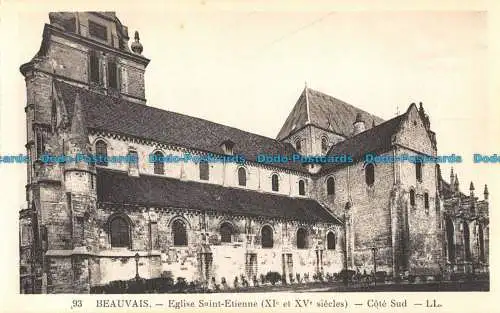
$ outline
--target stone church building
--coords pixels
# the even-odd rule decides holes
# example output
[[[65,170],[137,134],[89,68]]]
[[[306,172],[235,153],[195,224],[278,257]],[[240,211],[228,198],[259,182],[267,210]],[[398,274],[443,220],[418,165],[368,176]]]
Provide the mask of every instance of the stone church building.
[[[338,273],[344,269],[370,272],[375,268],[394,277],[404,274],[431,275],[445,268],[461,271],[488,264],[488,191],[484,189],[484,200],[477,199],[471,182],[469,196],[460,192],[457,176],[452,172],[449,183],[444,181],[437,164],[404,162],[372,163],[363,161],[367,152],[385,156],[414,155],[437,156],[437,142],[424,109],[413,104],[401,115],[385,120],[323,93],[305,87],[275,140],[194,117],[158,109],[146,103],[144,75],[148,64],[137,31],[129,46],[129,32],[113,12],[60,12],[49,14],[50,23],[45,25],[41,46],[33,59],[19,67],[26,83],[27,164],[26,207],[20,211],[20,286],[23,293],[88,293],[91,287],[117,280],[158,277],[166,272],[189,281],[233,280],[235,276],[252,278],[271,271],[278,272],[287,278],[318,273]],[[273,155],[334,156],[349,155],[353,162],[327,163],[259,163],[259,154]],[[245,162],[150,162],[150,156],[245,156]],[[92,162],[46,162],[45,155],[74,157],[80,155],[108,156]],[[138,162],[114,162],[113,157],[128,156]]]

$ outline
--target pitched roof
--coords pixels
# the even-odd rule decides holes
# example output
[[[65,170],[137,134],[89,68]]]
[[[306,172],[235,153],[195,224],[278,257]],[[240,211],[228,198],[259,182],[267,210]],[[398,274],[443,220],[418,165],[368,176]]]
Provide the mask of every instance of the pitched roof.
[[[367,154],[387,150],[391,148],[392,144],[392,137],[398,130],[401,123],[405,118],[407,113],[404,113],[379,125],[360,133],[333,146],[328,153],[328,155],[350,155],[354,161],[364,157]],[[343,165],[341,164],[328,163],[321,170],[325,170],[331,169]]]
[[[225,141],[229,140],[235,143],[233,150],[234,155],[243,155],[247,160],[256,161],[258,154],[291,155],[297,152],[291,144],[273,139],[198,118],[156,108],[100,94],[62,82],[56,81],[56,87],[60,92],[67,108],[68,114],[72,115],[75,96],[79,94],[85,113],[85,119],[87,127],[136,137],[213,153],[224,154],[221,145]],[[295,170],[300,172],[307,173],[307,169],[300,164],[295,162],[277,164],[274,166]]]
[[[367,128],[372,126],[373,122],[377,125],[383,122],[384,120],[367,112],[326,94],[306,87],[302,93],[277,136],[278,140],[284,139],[290,134],[308,124],[308,123],[324,129],[328,129],[337,134],[347,137],[352,136],[353,124],[356,119],[356,114],[361,114]]]
[[[214,210],[220,213],[249,216],[260,216],[272,218],[288,218],[308,222],[323,222],[340,224],[340,222],[315,200],[303,198],[294,198],[278,194],[264,193],[246,189],[226,187],[213,184],[179,180],[171,178],[145,175],[138,177],[129,176],[126,172],[98,168],[97,173],[97,190],[98,200],[102,202],[164,207],[187,208],[204,211]]]

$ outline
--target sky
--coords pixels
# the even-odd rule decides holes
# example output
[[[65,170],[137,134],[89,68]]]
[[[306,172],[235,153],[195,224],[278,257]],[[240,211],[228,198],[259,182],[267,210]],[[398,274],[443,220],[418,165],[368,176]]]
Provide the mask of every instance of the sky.
[[[18,68],[33,57],[40,46],[43,24],[48,22],[49,10],[114,10],[123,24],[128,26],[130,38],[137,29],[144,47],[143,55],[151,60],[146,72],[146,96],[148,105],[198,117],[274,138],[296,102],[306,82],[310,88],[321,91],[388,120],[405,111],[412,102],[422,102],[430,117],[432,129],[437,133],[438,155],[454,154],[463,156],[463,163],[454,166],[463,190],[467,193],[470,181],[474,181],[477,194],[482,194],[484,184],[488,184],[492,200],[499,185],[500,164],[472,164],[473,153],[489,154],[500,153],[498,141],[498,108],[491,102],[491,19],[479,0],[469,7],[446,7],[440,10],[422,10],[412,11],[379,7],[347,7],[337,0],[331,6],[320,0],[313,5],[298,1],[283,2],[215,1],[144,1],[134,7],[119,5],[92,6],[80,4],[67,8],[64,4],[51,7],[23,6],[8,0],[4,5],[9,14],[2,14],[2,40],[6,44],[2,52],[1,154],[25,153],[25,93],[24,82]],[[3,166],[13,191],[8,193],[9,204],[16,211],[24,202],[25,170],[23,166]],[[448,179],[450,166],[442,165],[443,175]]]

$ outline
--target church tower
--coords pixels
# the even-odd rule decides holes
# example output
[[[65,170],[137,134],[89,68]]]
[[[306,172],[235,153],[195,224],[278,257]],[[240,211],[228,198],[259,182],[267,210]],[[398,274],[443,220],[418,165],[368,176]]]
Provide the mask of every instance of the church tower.
[[[94,165],[82,159],[69,162],[67,158],[92,154],[85,118],[86,111],[78,93],[70,100],[63,98],[59,89],[60,81],[115,98],[146,105],[144,76],[149,60],[142,55],[143,49],[138,32],[135,32],[134,41],[129,49],[128,28],[122,24],[113,12],[54,12],[49,14],[50,23],[45,25],[41,47],[32,60],[22,65],[19,70],[25,78],[27,101],[26,106],[27,138],[26,147],[29,158],[26,189],[27,209],[21,212],[21,224],[30,224],[32,236],[28,244],[31,251],[37,251],[30,256],[21,256],[21,267],[25,266],[31,277],[23,282],[33,292],[52,293],[72,289],[76,286],[83,292],[88,292],[91,284],[90,272],[99,265],[93,254],[97,250],[98,234],[95,217],[96,203],[96,174]],[[49,160],[48,155],[54,157]]]

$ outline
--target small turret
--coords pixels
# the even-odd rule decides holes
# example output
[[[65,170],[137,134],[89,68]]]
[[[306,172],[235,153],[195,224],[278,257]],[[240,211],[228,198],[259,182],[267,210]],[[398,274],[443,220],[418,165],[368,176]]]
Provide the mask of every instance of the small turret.
[[[131,49],[134,53],[138,54],[142,54],[143,48],[142,44],[140,42],[139,32],[135,30],[134,41],[131,45]]]
[[[470,196],[473,197],[474,197],[474,191],[475,189],[472,181],[471,180],[469,191],[470,189]]]
[[[76,159],[65,164],[65,177],[67,189],[68,192],[87,193],[94,189],[95,179],[95,167],[88,158],[90,145],[86,126],[84,120],[84,112],[82,103],[80,99],[80,95],[77,93],[75,97],[74,109],[71,121],[71,126],[66,145],[65,154],[67,156]]]
[[[459,188],[459,183],[458,176],[459,175],[455,174],[454,183],[454,188],[455,192],[459,192],[460,191]]]
[[[453,193],[455,191],[454,187],[455,189],[455,177],[453,167],[451,168],[450,177],[450,188]]]
[[[484,190],[484,194],[483,192],[484,196],[484,200],[488,200],[489,194],[489,193],[487,185],[485,185]]]
[[[353,136],[354,136],[364,131],[365,131],[365,122],[363,121],[361,113],[357,113],[355,122],[353,124]]]

